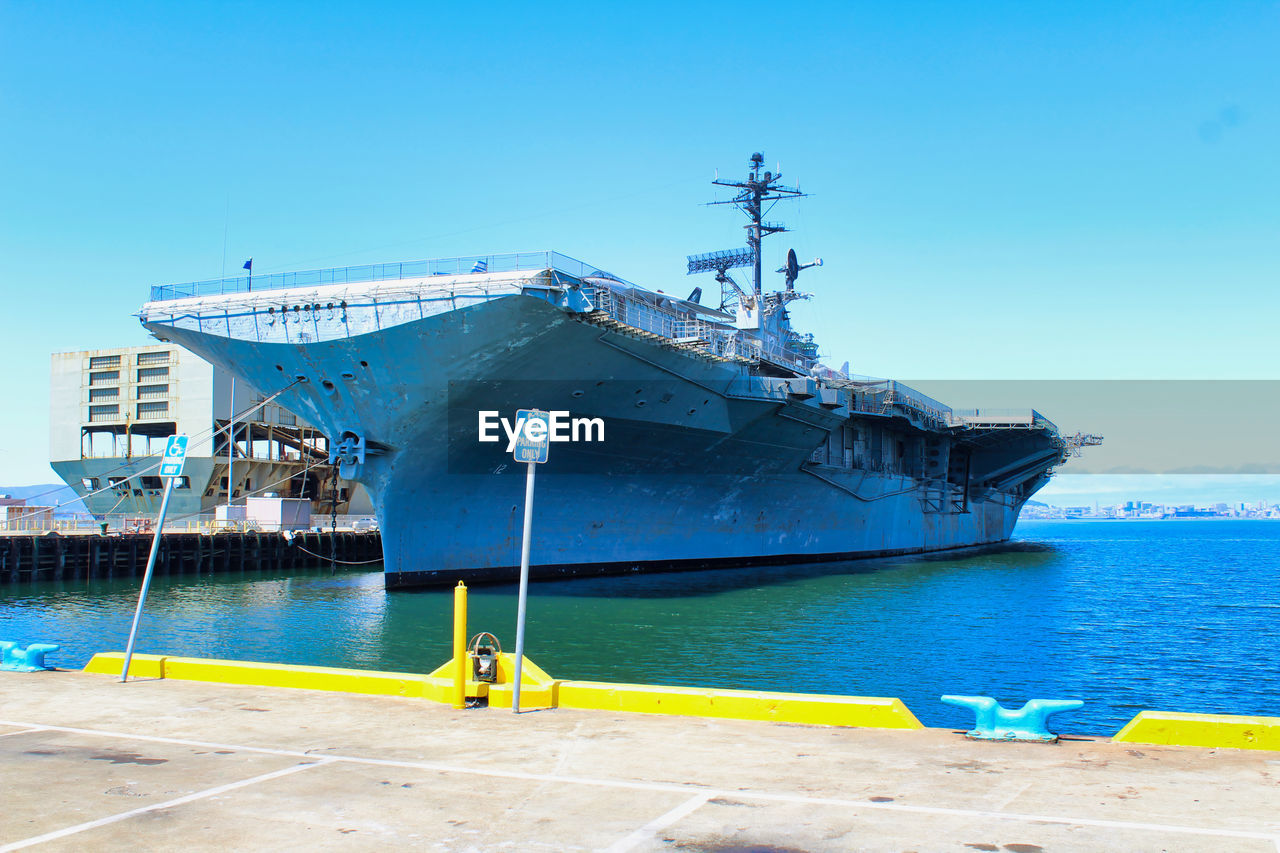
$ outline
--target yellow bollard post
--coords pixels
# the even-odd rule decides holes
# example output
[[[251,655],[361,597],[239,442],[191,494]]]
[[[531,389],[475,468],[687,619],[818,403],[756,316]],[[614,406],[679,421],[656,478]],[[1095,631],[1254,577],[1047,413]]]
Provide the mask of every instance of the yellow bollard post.
[[[453,657],[454,671],[454,689],[453,706],[456,710],[465,708],[468,657],[466,648],[467,638],[467,589],[464,583],[460,581],[455,588],[454,605]]]

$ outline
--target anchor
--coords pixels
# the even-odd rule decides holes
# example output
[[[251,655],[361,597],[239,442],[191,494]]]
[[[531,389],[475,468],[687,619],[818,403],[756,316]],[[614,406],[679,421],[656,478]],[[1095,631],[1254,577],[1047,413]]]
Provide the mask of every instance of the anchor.
[[[331,445],[329,464],[338,466],[339,477],[343,479],[358,479],[367,456],[380,456],[389,450],[388,446],[375,441],[368,441],[363,434],[350,430],[343,430],[338,440]]]

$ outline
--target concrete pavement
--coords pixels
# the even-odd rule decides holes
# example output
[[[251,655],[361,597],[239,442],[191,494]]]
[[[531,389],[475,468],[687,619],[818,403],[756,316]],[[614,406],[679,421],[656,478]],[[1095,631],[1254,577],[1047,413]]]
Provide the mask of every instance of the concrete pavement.
[[[423,700],[164,680],[121,683],[111,677],[74,672],[0,673],[0,849],[330,849],[702,851],[896,851],[1185,850],[1280,851],[1280,752],[1161,747],[1072,738],[1055,745],[971,742],[951,731],[854,729],[558,709],[520,714],[494,708],[459,711]]]

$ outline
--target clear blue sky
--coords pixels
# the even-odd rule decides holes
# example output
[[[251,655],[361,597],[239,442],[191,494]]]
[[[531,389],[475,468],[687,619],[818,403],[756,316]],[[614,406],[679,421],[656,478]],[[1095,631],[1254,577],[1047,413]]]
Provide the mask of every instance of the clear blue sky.
[[[605,4],[42,3],[0,0],[0,349],[6,405],[0,409],[0,484],[52,481],[46,462],[49,352],[144,342],[134,317],[151,284],[219,276],[232,272],[253,255],[256,272],[551,247],[657,289],[688,291],[684,255],[739,244],[741,223],[723,208],[706,208],[713,171],[738,177],[755,149],[814,195],[777,214],[799,230],[772,240],[773,268],[789,246],[827,261],[800,282],[821,297],[794,310],[796,323],[817,333],[829,361],[860,373],[915,378],[1276,378],[1280,256],[1280,6],[1274,2],[1031,3]]]

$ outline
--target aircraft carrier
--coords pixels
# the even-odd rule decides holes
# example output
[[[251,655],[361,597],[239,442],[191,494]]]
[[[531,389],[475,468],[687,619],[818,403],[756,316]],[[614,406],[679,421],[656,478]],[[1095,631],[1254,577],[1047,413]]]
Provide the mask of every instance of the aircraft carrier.
[[[689,257],[689,273],[714,273],[720,295],[704,301],[700,287],[683,300],[552,251],[372,265],[156,286],[138,316],[146,329],[232,372],[326,433],[341,475],[367,486],[382,532],[387,587],[514,579],[519,570],[524,474],[503,445],[478,441],[479,413],[539,408],[603,421],[603,441],[552,444],[550,461],[539,470],[531,560],[534,578],[806,562],[927,552],[1004,542],[1024,503],[1077,448],[1094,437],[1067,437],[1035,410],[993,413],[955,410],[896,381],[857,376],[821,365],[813,337],[792,328],[787,305],[809,296],[795,287],[804,265],[789,251],[777,291],[763,287],[763,239],[787,229],[763,218],[771,204],[801,195],[754,154],[744,181],[717,180],[748,219],[746,247]],[[748,267],[752,280],[739,284],[729,272]]]

